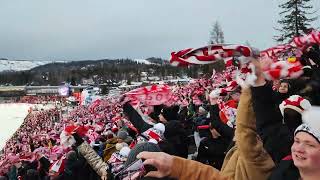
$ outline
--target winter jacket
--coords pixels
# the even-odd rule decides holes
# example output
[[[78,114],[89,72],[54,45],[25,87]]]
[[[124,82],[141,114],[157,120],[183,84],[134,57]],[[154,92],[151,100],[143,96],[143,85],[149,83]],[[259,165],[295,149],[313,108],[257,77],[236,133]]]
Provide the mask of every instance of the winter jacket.
[[[250,90],[243,90],[238,108],[236,124],[237,127],[235,135],[237,141],[235,146],[227,153],[221,172],[212,167],[201,163],[176,157],[174,157],[174,167],[170,173],[170,176],[182,180],[196,179],[201,180],[267,180],[274,166],[272,159],[264,149],[261,141],[258,137],[256,130],[255,119],[251,102],[251,95]]]
[[[166,123],[165,124],[165,131],[164,136],[169,147],[172,147],[174,153],[171,155],[174,155],[187,158],[188,154],[188,139],[187,134],[182,125],[181,122],[177,121],[178,120],[173,120]],[[127,102],[123,107],[124,111],[128,116],[130,121],[134,126],[136,128],[137,128],[140,133],[147,131],[148,129],[153,127],[153,126],[145,122],[137,111]]]
[[[77,149],[82,156],[86,159],[88,163],[99,176],[106,174],[107,166],[107,165],[101,158],[91,147],[87,142],[83,142],[80,146],[77,147]]]
[[[201,138],[206,137],[210,137],[210,131],[207,129],[200,129],[197,127],[205,125],[209,125],[210,121],[210,119],[206,118],[206,115],[201,115],[203,116],[199,116],[194,119],[194,120],[196,127],[196,131],[200,133],[199,134]]]
[[[181,157],[187,158],[188,156],[188,147],[189,141],[186,130],[183,127],[180,121],[174,120],[171,121],[168,121],[165,125],[165,130],[164,134],[165,140],[173,148],[174,152],[174,153],[170,155],[175,155]]]
[[[77,159],[75,160],[67,160],[66,163],[65,167],[64,172],[60,174],[57,178],[57,180],[79,180],[80,178],[80,174],[78,173],[85,162],[82,160]]]
[[[226,151],[231,141],[231,139],[221,136],[215,139],[211,137],[203,139],[200,143],[200,145],[198,149],[198,155],[196,160],[205,164],[210,165],[219,170],[221,169],[226,153]]]
[[[290,130],[287,125],[283,124],[283,118],[280,112],[279,107],[276,103],[272,97],[273,95],[273,91],[270,85],[266,83],[266,85],[258,87],[252,87],[253,107],[256,115],[256,119],[257,131],[263,142],[265,149],[269,153],[276,164],[280,162],[286,156],[291,153],[291,146],[293,143],[293,138],[294,130]]]
[[[269,179],[270,180],[299,180],[300,178],[300,176],[299,171],[297,167],[295,167],[294,163],[291,157],[292,156],[289,156],[287,157],[281,161],[273,171]]]
[[[211,124],[215,129],[221,136],[215,139],[211,137],[213,136],[210,133],[210,137],[205,139],[200,142],[200,145],[198,151],[197,161],[213,166],[215,168],[220,170],[222,166],[223,162],[229,146],[232,141],[234,134],[234,129],[225,124],[220,120],[219,113],[219,109],[218,105],[211,105],[209,108],[210,112],[210,116]]]
[[[118,141],[117,142],[117,138],[113,138],[109,140],[108,141],[105,147],[103,155],[103,158],[105,162],[109,160],[111,156],[116,150],[116,145]]]
[[[290,93],[285,93],[285,94],[273,91],[273,95],[272,97],[276,105],[280,105],[283,101],[290,97]]]
[[[42,179],[46,176],[47,176],[48,172],[49,172],[50,162],[47,158],[43,157],[42,156],[39,160],[39,162],[41,166],[41,168],[39,170],[39,174]]]
[[[221,136],[226,137],[230,139],[232,139],[234,136],[234,129],[230,127],[222,122],[219,115],[219,110],[220,112],[218,105],[211,105],[209,108],[210,112],[210,116],[211,124]]]

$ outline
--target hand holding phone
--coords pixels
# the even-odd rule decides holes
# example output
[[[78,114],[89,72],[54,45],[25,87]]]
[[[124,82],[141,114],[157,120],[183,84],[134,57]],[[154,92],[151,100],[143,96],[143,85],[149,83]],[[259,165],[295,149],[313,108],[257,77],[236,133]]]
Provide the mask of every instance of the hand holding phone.
[[[173,156],[170,155],[162,152],[143,152],[141,153],[136,157],[145,160],[144,163],[143,161],[144,167],[150,168],[150,171],[145,175],[147,176],[159,178],[167,177],[171,172],[171,170],[173,166]]]

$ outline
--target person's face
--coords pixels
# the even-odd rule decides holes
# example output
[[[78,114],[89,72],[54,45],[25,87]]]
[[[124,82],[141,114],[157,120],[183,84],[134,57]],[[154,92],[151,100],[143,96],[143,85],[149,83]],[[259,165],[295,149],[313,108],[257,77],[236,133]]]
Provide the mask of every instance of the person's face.
[[[281,93],[284,94],[288,92],[289,85],[287,84],[289,83],[285,83],[283,81],[280,85],[278,90],[280,94]]]
[[[293,161],[294,161],[294,165],[299,169],[303,169],[312,170],[314,169],[319,170],[320,168],[320,143],[313,137],[309,134],[305,132],[298,132],[295,137],[294,139],[294,143],[291,148]]]

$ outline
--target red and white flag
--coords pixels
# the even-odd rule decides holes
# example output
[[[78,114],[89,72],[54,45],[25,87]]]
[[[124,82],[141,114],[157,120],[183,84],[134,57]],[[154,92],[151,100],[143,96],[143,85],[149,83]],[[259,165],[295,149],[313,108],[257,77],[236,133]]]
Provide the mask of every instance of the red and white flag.
[[[127,93],[126,94],[126,95],[131,101],[136,102],[140,102],[144,104],[145,105],[150,106],[163,104],[168,101],[171,97],[172,93],[170,87],[167,85],[153,85],[151,86],[143,87],[136,89],[133,90]]]
[[[196,64],[201,65],[214,63],[219,60],[223,60],[231,64],[230,59],[232,57],[242,57],[240,56],[248,57],[252,56],[257,55],[257,52],[251,48],[247,46],[239,45],[219,44],[217,45],[210,45],[203,47],[195,49],[191,48],[179,51],[180,52],[172,52],[171,55],[170,63],[175,66],[186,66],[192,64]]]

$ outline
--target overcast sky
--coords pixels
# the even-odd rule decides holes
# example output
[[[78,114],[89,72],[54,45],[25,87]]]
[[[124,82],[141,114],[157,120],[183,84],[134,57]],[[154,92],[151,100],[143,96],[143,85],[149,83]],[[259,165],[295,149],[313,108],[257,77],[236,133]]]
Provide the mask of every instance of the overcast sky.
[[[284,1],[276,0],[0,0],[0,57],[15,59],[58,60],[77,60],[111,58],[141,58],[156,57],[169,58],[170,52],[192,47],[196,48],[204,45],[208,42],[210,28],[217,19],[222,26],[227,43],[244,43],[248,40],[251,45],[261,49],[267,48],[275,44],[272,38],[277,33],[273,28],[277,26],[278,14],[278,4]],[[320,0],[312,0],[316,9],[320,9]],[[320,19],[313,24],[320,28]]]

